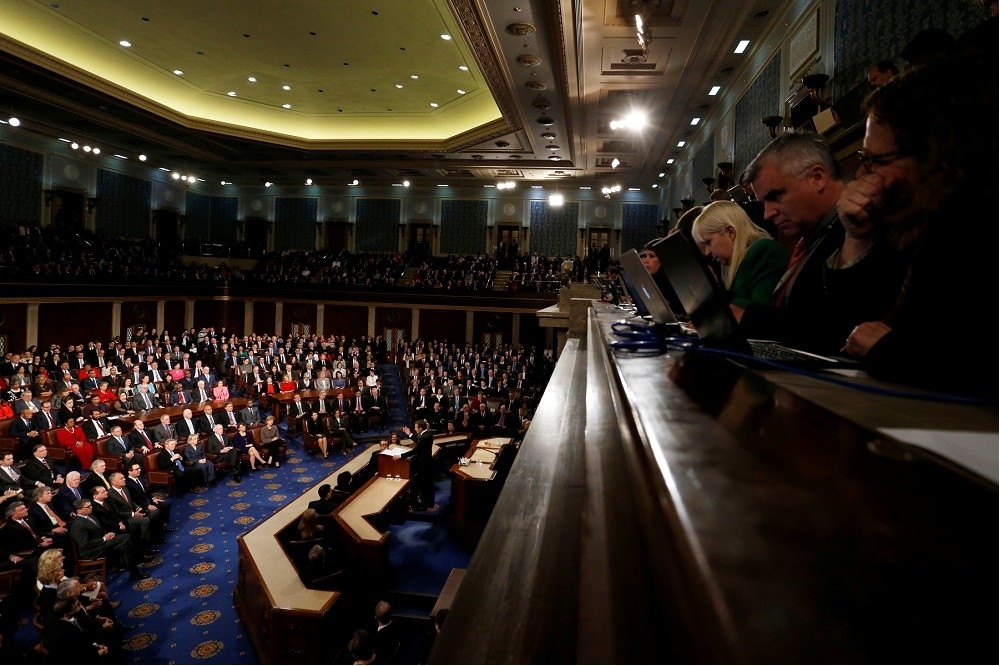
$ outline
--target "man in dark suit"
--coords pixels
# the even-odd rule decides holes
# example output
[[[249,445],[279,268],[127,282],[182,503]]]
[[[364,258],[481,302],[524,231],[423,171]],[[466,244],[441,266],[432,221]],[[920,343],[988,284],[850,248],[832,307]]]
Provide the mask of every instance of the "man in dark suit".
[[[31,552],[33,556],[37,556],[54,544],[52,538],[43,536],[32,528],[27,519],[29,514],[27,506],[24,502],[16,500],[9,503],[4,513],[7,519],[5,524],[0,530],[0,545],[6,553],[22,553]]]
[[[172,439],[165,441],[157,456],[157,467],[161,470],[168,471],[172,474],[174,481],[174,496],[180,498],[186,490],[193,487],[201,481],[201,474],[193,468],[189,468],[184,465],[182,455],[176,452],[177,441]]]
[[[131,446],[134,451],[141,456],[159,447],[158,446],[151,435],[145,428],[144,422],[140,419],[136,419],[133,423],[133,429],[129,436],[129,441]]]
[[[162,517],[158,511],[148,514],[146,507],[134,504],[126,489],[125,475],[120,472],[113,472],[108,476],[112,486],[108,493],[107,506],[129,529],[130,536],[144,545],[146,545],[158,540]]]
[[[333,494],[333,489],[330,484],[323,484],[318,488],[319,499],[315,500],[309,502],[308,507],[315,510],[318,515],[330,515],[337,506],[337,503],[332,500]]]
[[[64,488],[54,496],[51,506],[62,519],[69,522],[75,511],[74,504],[77,500],[85,498],[85,494],[81,489],[81,482],[82,478],[80,473],[76,471],[67,472]]]
[[[395,663],[395,658],[399,651],[401,640],[401,628],[393,619],[391,605],[385,601],[379,601],[375,609],[376,629],[374,634],[375,654],[375,664],[388,664]]]
[[[46,400],[42,402],[42,407],[40,411],[34,415],[33,424],[36,430],[42,431],[58,427],[63,424],[56,411],[52,410],[52,404],[51,400]]]
[[[18,399],[14,401],[12,408],[15,414],[22,414],[26,408],[30,413],[30,418],[33,418],[34,414],[38,413],[41,409],[41,402],[33,397],[31,390],[24,390]]]
[[[370,391],[365,397],[364,401],[370,428],[377,424],[381,432],[385,430],[388,408],[387,399],[377,387],[372,387]]]
[[[41,433],[35,426],[33,422],[33,415],[30,409],[25,409],[17,413],[21,414],[12,420],[8,431],[11,436],[17,438],[19,442],[19,453],[18,458],[23,460],[29,457],[33,447],[41,443]]]
[[[160,399],[156,395],[149,392],[146,384],[140,384],[136,393],[133,399],[132,407],[135,411],[140,412],[161,407]]]
[[[177,437],[176,429],[171,424],[171,420],[169,415],[163,414],[160,418],[158,423],[152,430],[153,439],[158,443],[162,445],[162,442],[168,439]]]
[[[111,426],[110,435],[105,444],[105,451],[110,455],[121,458],[123,463],[126,467],[132,462],[142,465],[142,456],[132,448],[129,440],[122,433],[122,427],[117,423]]]
[[[82,428],[87,438],[93,441],[110,433],[111,425],[107,418],[103,418],[101,411],[96,409],[90,412],[90,417],[82,423]]]
[[[32,486],[45,486],[52,487],[63,484],[64,480],[63,476],[57,472],[54,462],[47,458],[47,447],[40,443],[33,446],[31,455],[22,468],[22,473],[32,482]]]
[[[176,382],[172,391],[168,395],[168,401],[170,405],[180,405],[192,403],[192,397],[183,387],[179,382]]]
[[[146,508],[147,513],[151,515],[154,509],[162,515],[161,522],[163,531],[172,531],[165,525],[169,523],[172,506],[171,502],[154,496],[151,492],[148,484],[142,474],[142,467],[137,463],[126,464],[128,474],[125,480],[127,492],[135,505]]]
[[[0,458],[0,495],[8,490],[22,490],[35,487],[31,480],[24,476],[18,469],[14,462],[14,458],[13,454],[8,452],[3,454]]]
[[[250,428],[261,423],[262,422],[259,408],[257,406],[255,401],[252,397],[248,397],[246,406],[240,411],[240,421],[245,424]]]
[[[51,538],[56,548],[69,548],[68,526],[66,521],[58,515],[51,505],[53,498],[53,490],[47,487],[36,487],[32,493],[32,497],[34,501],[28,509],[28,523],[38,535]]]
[[[213,432],[208,438],[205,445],[205,452],[215,457],[212,462],[223,463],[227,463],[233,471],[233,480],[237,483],[241,483],[240,466],[240,454],[229,442],[224,432],[224,428],[221,423],[217,423],[214,428]]]
[[[138,559],[127,534],[120,534],[115,531],[104,529],[93,516],[93,503],[91,499],[81,499],[74,502],[74,510],[78,517],[70,523],[70,535],[75,541],[79,556],[84,559],[93,559],[104,557],[120,561],[130,572],[130,579],[146,579],[150,576],[138,569]]]
[[[177,437],[178,441],[185,441],[189,435],[200,432],[198,422],[194,419],[192,409],[188,408],[183,410],[181,418],[175,425]]]
[[[99,486],[104,488],[110,490],[111,486],[107,473],[106,463],[103,459],[97,458],[91,463],[90,472],[81,485],[81,491],[85,496],[91,496],[92,489]]]
[[[400,455],[396,454],[396,459],[411,459],[411,483],[414,490],[411,502],[414,510],[419,511],[429,510],[434,511],[438,508],[434,503],[433,454],[433,432],[429,429],[427,421],[422,419],[416,421],[414,426],[415,434],[407,427],[403,427],[403,432],[415,442],[411,450]]]
[[[200,433],[206,435],[210,435],[214,432],[215,425],[220,423],[219,419],[213,412],[211,405],[205,405],[204,412],[200,418],[198,424]]]

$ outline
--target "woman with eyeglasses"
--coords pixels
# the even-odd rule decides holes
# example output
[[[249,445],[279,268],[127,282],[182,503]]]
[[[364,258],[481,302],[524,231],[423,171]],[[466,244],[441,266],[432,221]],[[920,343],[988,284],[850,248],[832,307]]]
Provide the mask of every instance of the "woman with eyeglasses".
[[[789,257],[787,251],[764,230],[753,223],[742,207],[732,201],[716,201],[709,204],[695,220],[692,229],[692,237],[704,254],[718,262],[722,268],[721,281],[731,296],[731,305],[744,308],[753,303],[769,306],[776,285],[785,272]]]

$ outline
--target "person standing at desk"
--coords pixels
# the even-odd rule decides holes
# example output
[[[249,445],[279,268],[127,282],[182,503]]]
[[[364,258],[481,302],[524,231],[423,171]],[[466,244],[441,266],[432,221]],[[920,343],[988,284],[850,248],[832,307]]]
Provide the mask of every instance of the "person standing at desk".
[[[411,482],[414,488],[414,496],[411,501],[413,510],[418,511],[435,511],[439,507],[434,503],[433,468],[433,433],[429,428],[426,420],[420,419],[415,422],[414,427],[416,433],[415,437],[409,427],[402,427],[403,432],[415,442],[412,449],[403,454],[394,456],[397,460],[401,458],[412,458],[410,465],[411,469]]]

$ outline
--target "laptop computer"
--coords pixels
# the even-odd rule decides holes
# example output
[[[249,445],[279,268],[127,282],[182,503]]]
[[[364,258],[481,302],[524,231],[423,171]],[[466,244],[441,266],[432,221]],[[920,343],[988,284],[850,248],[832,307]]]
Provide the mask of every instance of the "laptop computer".
[[[850,367],[858,364],[851,359],[823,356],[792,348],[774,341],[760,340],[748,340],[741,331],[729,305],[729,295],[717,281],[699,255],[697,248],[683,234],[675,234],[654,243],[651,247],[660,259],[662,267],[686,310],[700,337],[706,344],[743,353],[757,358],[803,367]]]
[[[637,308],[636,316],[644,316],[639,313],[640,304],[645,306],[645,309],[655,324],[675,324],[679,323],[676,317],[651,276],[646,269],[634,248],[620,256],[619,261],[622,267],[622,273]]]

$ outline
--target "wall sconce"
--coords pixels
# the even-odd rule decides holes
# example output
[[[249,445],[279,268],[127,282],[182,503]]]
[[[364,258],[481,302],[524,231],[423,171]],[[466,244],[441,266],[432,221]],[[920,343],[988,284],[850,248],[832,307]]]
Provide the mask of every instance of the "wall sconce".
[[[101,199],[93,197],[88,197],[87,202],[87,210],[88,214],[93,212],[99,203]]]
[[[776,128],[783,122],[783,117],[778,115],[774,115],[770,116],[762,117],[762,122],[768,129],[769,134],[772,139],[776,138],[777,134]]]

